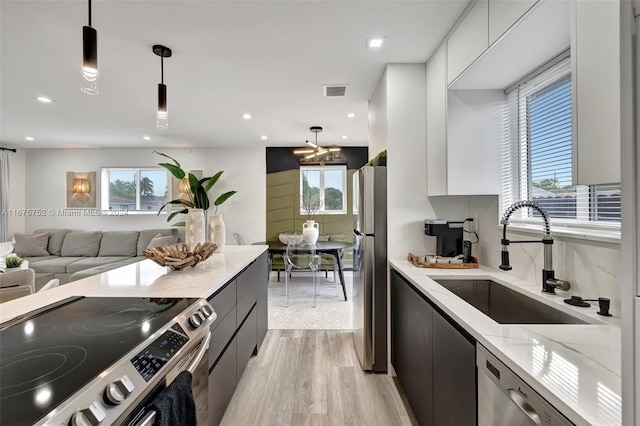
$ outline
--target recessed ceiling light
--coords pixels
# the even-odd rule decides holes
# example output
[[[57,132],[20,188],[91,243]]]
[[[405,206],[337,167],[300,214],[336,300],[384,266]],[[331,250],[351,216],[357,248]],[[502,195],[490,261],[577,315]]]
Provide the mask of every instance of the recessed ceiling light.
[[[264,135],[262,135],[261,138],[263,140],[268,140],[268,136]]]
[[[348,136],[346,135],[344,135],[340,137],[344,140],[348,139]]]
[[[354,118],[356,117],[356,113],[352,113],[354,112],[350,113],[347,113],[347,118]]]
[[[384,37],[368,37],[366,46],[371,49],[379,48],[382,47],[384,41]]]
[[[30,136],[26,136],[25,139],[25,140],[30,141],[34,141],[35,139],[35,138]]]
[[[242,118],[246,120],[250,120],[252,118],[251,114],[245,113],[243,115],[242,113]]]
[[[52,99],[44,96],[40,96],[36,98],[39,102],[47,104],[50,103],[55,102]]]
[[[151,140],[151,137],[149,136],[143,136],[143,140],[147,141]]]

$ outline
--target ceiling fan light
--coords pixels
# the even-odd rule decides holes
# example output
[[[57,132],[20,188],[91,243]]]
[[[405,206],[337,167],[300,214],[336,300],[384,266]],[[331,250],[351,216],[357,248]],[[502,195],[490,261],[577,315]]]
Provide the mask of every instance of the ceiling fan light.
[[[97,31],[93,28],[89,26],[83,26],[83,65],[81,71],[82,82],[81,91],[86,94],[91,95],[99,95],[98,84],[98,76],[97,51]]]

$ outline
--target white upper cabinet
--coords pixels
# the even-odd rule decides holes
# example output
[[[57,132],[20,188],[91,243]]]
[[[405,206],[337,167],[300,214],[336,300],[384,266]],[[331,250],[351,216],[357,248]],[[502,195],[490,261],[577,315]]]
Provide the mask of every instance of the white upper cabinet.
[[[493,44],[500,37],[522,17],[538,0],[489,0],[488,11],[489,15],[489,45]]]
[[[426,65],[426,105],[427,127],[427,195],[434,196],[447,194],[447,105],[446,43],[443,43],[436,51]]]
[[[573,172],[574,184],[586,185],[612,183],[620,182],[620,121],[621,117],[620,102],[620,8],[619,2],[609,1],[579,1],[572,2],[571,17],[571,43],[573,98]]]
[[[477,0],[471,8],[458,26],[448,39],[447,46],[447,83],[450,84],[486,50],[488,46],[488,0]]]

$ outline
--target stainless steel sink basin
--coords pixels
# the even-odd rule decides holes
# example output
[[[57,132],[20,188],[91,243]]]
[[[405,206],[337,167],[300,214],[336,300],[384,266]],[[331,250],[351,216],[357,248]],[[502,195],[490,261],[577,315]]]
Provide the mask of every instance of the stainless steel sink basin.
[[[538,301],[491,280],[460,279],[435,281],[500,324],[587,324],[589,323]]]

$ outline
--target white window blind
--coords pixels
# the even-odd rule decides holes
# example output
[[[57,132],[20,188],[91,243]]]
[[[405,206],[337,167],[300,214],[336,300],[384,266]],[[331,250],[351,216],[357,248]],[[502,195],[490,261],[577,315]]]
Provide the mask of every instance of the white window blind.
[[[596,221],[620,222],[620,185],[572,186],[572,90],[570,70],[570,59],[567,57],[525,82],[519,84],[509,93],[503,116],[502,197],[503,210],[516,201],[523,199],[533,200],[546,209],[556,225],[592,224]],[[532,209],[517,211],[515,219],[525,222],[538,219],[539,213]]]

